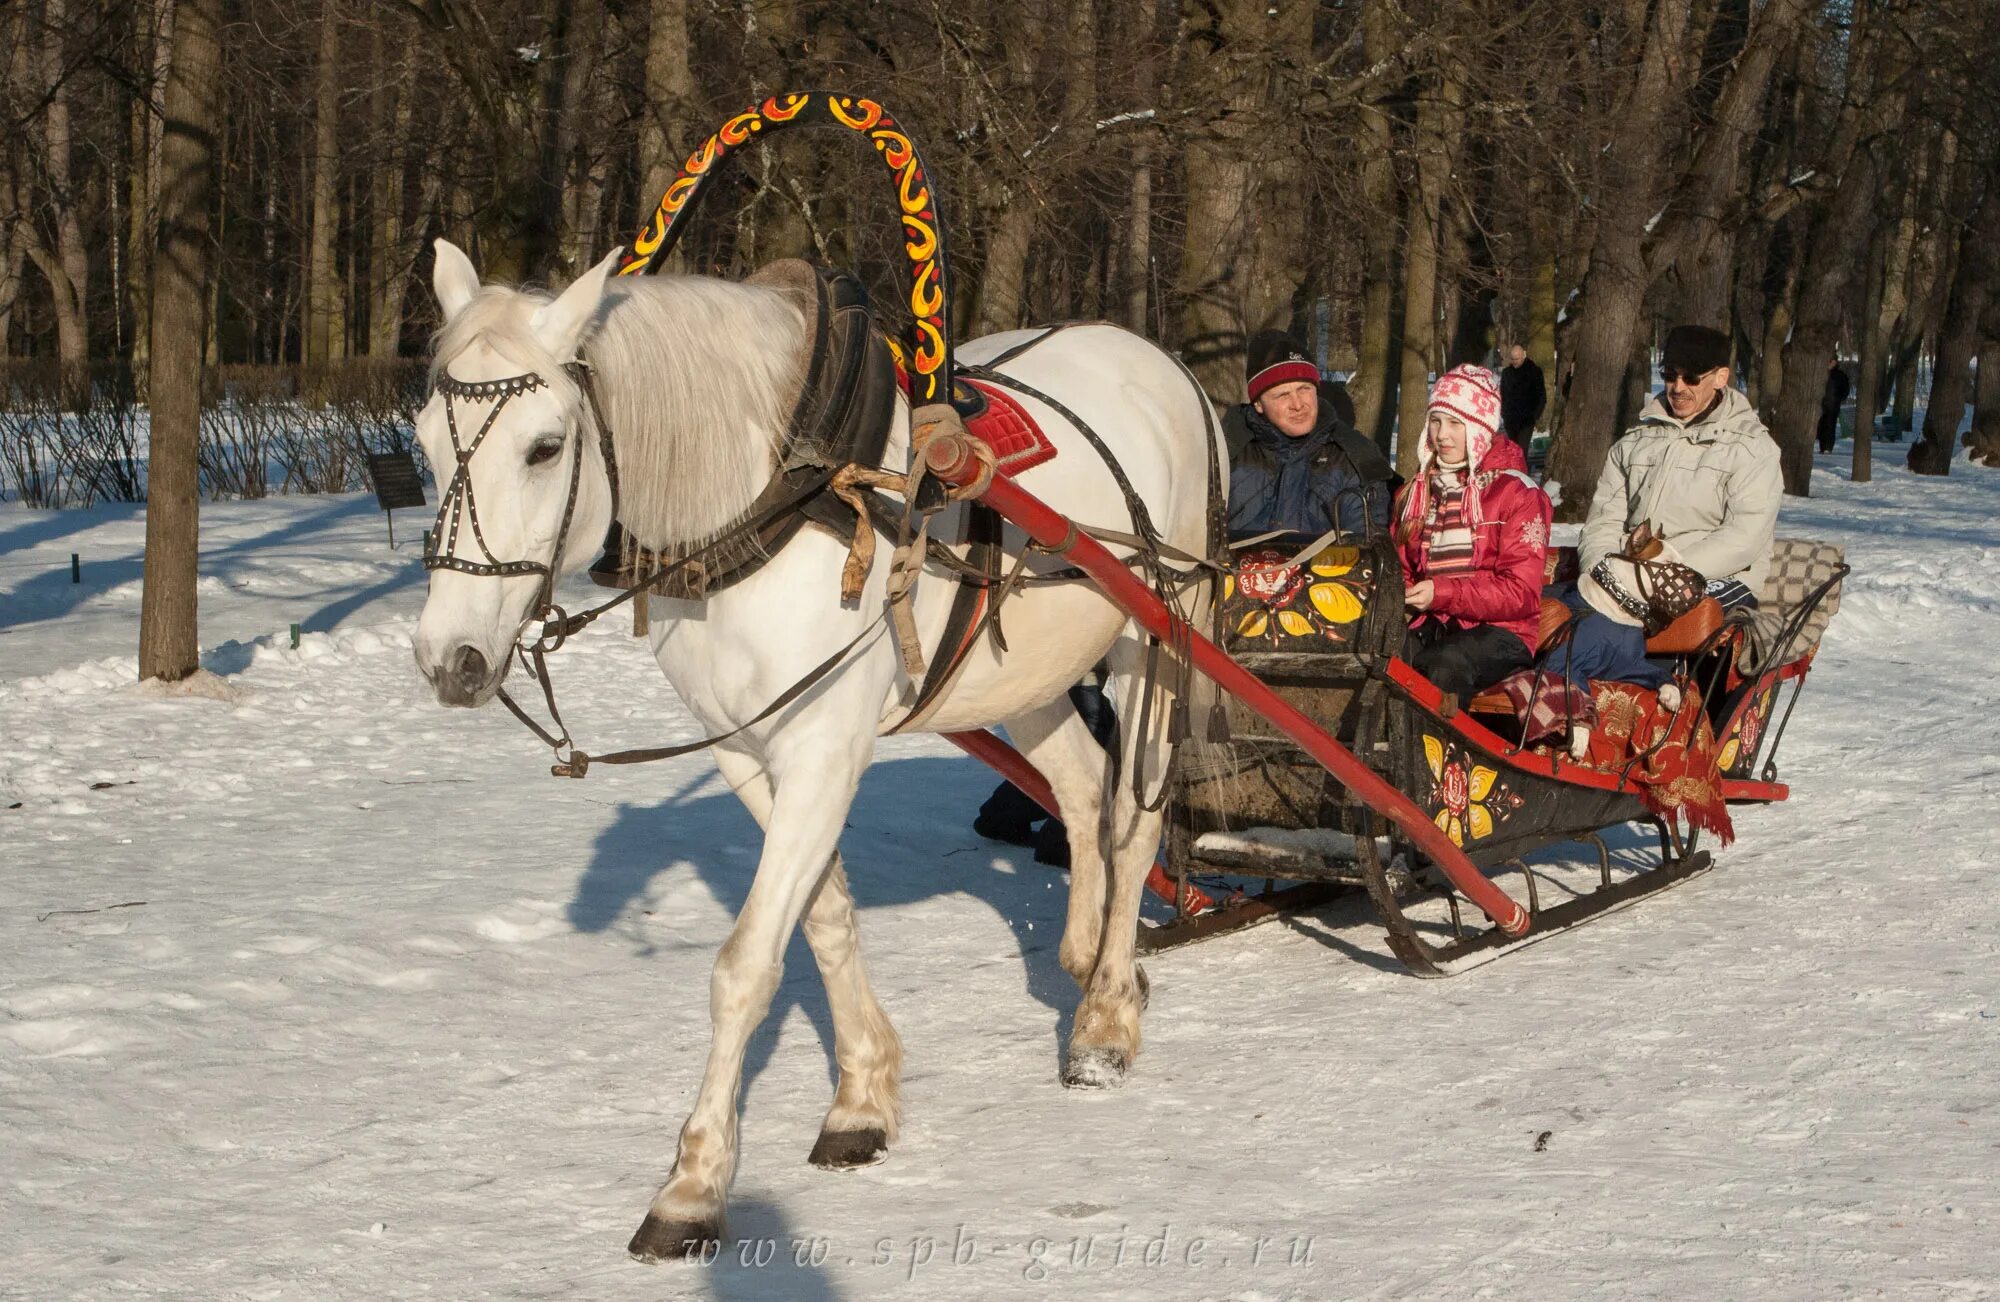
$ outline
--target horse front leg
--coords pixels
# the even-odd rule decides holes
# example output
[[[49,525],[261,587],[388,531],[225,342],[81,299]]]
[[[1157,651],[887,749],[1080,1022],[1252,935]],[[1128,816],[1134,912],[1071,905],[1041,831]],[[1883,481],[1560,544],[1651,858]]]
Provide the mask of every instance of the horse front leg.
[[[786,942],[824,876],[867,757],[865,744],[857,755],[822,746],[809,754],[793,753],[794,762],[771,776],[772,798],[763,850],[751,889],[730,936],[718,954],[711,982],[712,1043],[700,1091],[681,1134],[674,1167],[627,1248],[642,1260],[699,1255],[721,1240],[728,1187],[738,1158],[737,1111],[743,1061],[749,1038],[767,1013],[780,979]]]
[[[841,857],[836,851],[810,901],[803,926],[827,991],[835,1030],[835,1058],[839,1073],[835,1097],[808,1160],[815,1166],[835,1170],[856,1168],[882,1162],[898,1132],[902,1042],[873,994],[861,957],[854,907]]]

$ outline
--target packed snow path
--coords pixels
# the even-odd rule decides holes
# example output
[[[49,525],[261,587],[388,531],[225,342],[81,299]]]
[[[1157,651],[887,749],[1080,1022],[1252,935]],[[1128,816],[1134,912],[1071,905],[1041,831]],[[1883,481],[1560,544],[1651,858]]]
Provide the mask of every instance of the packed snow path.
[[[940,741],[886,741],[844,837],[871,975],[908,1048],[904,1134],[883,1166],[836,1176],[804,1163],[831,1095],[826,1004],[802,941],[749,1063],[730,1242],[711,1268],[638,1266],[622,1250],[666,1170],[707,1049],[707,973],[756,862],[756,829],[703,758],[555,782],[540,746],[501,711],[447,712],[430,703],[407,650],[423,584],[413,544],[391,554],[366,499],[291,499],[204,508],[203,641],[233,700],[166,698],[132,687],[142,518],[134,511],[0,514],[0,1295],[26,1297],[982,1298],[1044,1291],[1112,1298],[1984,1296],[2000,1276],[2000,925],[1991,834],[2000,760],[1991,659],[2000,623],[2000,474],[1960,465],[1949,480],[1851,484],[1824,458],[1811,501],[1788,501],[1780,532],[1842,541],[1856,570],[1781,756],[1791,804],[1742,812],[1717,870],[1657,899],[1444,983],[1402,976],[1358,905],[1153,958],[1145,1051],[1122,1091],[1075,1095],[1055,1082],[1074,989],[1055,962],[1064,880],[968,830],[991,779]],[[567,717],[587,746],[653,744],[696,735],[643,647],[606,620],[556,658]]]

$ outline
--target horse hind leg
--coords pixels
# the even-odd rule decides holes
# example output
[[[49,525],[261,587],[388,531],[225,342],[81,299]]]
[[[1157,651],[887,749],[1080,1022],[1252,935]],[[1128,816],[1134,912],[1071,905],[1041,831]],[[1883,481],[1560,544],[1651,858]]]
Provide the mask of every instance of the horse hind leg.
[[[1096,966],[1103,935],[1105,904],[1105,867],[1102,799],[1109,759],[1065,694],[1032,712],[1007,720],[1005,726],[1014,743],[1050,784],[1063,818],[1071,854],[1070,883],[1065,929],[1059,949],[1059,964],[1084,988]]]
[[[873,993],[861,959],[854,907],[840,855],[835,853],[810,903],[803,926],[827,991],[835,1030],[835,1058],[839,1073],[835,1096],[808,1161],[825,1169],[852,1169],[881,1162],[897,1134],[902,1048],[900,1040]]]
[[[1154,802],[1172,749],[1165,735],[1173,696],[1162,683],[1145,683],[1145,647],[1136,636],[1126,635],[1115,644],[1109,656],[1120,723],[1120,768],[1108,821],[1109,866],[1102,936],[1072,1031],[1063,1081],[1072,1088],[1103,1088],[1121,1084],[1141,1048],[1140,1017],[1150,991],[1135,958],[1139,913],[1145,880],[1156,856],[1164,814],[1143,808],[1134,791],[1133,773],[1142,772],[1148,802]],[[1143,692],[1154,694],[1144,737],[1139,734]],[[1162,673],[1171,667],[1164,653],[1158,662]]]

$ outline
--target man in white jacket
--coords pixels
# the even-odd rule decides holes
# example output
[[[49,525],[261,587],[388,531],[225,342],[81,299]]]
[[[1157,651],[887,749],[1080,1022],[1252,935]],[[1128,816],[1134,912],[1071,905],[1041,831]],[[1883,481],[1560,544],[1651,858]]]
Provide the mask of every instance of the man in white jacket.
[[[1767,570],[1783,488],[1779,452],[1748,399],[1730,384],[1730,339],[1719,331],[1685,324],[1668,332],[1662,364],[1663,390],[1643,410],[1639,422],[1611,447],[1581,540],[1580,562],[1587,575],[1601,559],[1620,550],[1632,529],[1650,519],[1657,534],[1709,582],[1709,592],[1730,608],[1755,603]]]
[[[1610,589],[1594,580],[1601,563],[1623,550],[1631,531],[1649,520],[1677,559],[1704,576],[1707,592],[1729,609],[1756,605],[1769,563],[1783,486],[1778,449],[1745,396],[1731,386],[1729,337],[1705,327],[1682,325],[1668,332],[1662,364],[1663,390],[1643,409],[1639,422],[1610,449],[1578,550],[1583,582],[1562,592],[1564,601],[1582,614],[1568,641],[1544,656],[1545,665],[1588,693],[1590,679],[1630,682],[1659,689],[1669,708],[1678,708],[1680,694],[1668,680],[1667,666],[1647,660],[1640,617],[1619,607]],[[1571,742],[1579,756],[1587,745],[1587,731],[1579,726]]]

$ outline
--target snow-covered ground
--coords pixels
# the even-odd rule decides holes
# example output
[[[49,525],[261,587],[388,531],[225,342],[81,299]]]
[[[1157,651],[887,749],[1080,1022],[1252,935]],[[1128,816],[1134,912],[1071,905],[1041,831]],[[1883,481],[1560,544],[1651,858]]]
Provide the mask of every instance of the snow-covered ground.
[[[407,650],[423,587],[412,512],[392,553],[367,498],[305,498],[205,507],[202,638],[235,699],[164,699],[132,687],[143,518],[135,509],[0,516],[0,1294],[26,1298],[674,1297],[974,1299],[1045,1292],[1109,1298],[1983,1296],[2000,1280],[2000,926],[1992,835],[2000,759],[1991,658],[2000,624],[2000,474],[1960,465],[1948,481],[1915,481],[1885,446],[1876,483],[1845,483],[1840,448],[1780,528],[1842,541],[1857,569],[1782,754],[1792,803],[1737,812],[1738,841],[1715,871],[1659,898],[1444,983],[1402,976],[1357,906],[1153,958],[1146,1050],[1123,1090],[1073,1095],[1055,1077],[1075,993],[1055,962],[1064,881],[968,829],[990,778],[935,739],[886,741],[844,838],[872,976],[908,1047],[905,1133],[885,1165],[834,1176],[804,1162],[830,1095],[827,1006],[802,942],[749,1063],[729,1247],[711,1268],[639,1266],[622,1249],[670,1161],[707,1047],[706,973],[755,863],[755,828],[701,758],[556,782],[541,747],[501,711],[445,712],[425,699]],[[693,728],[638,642],[599,624],[557,658],[570,724],[602,746],[692,738]]]

